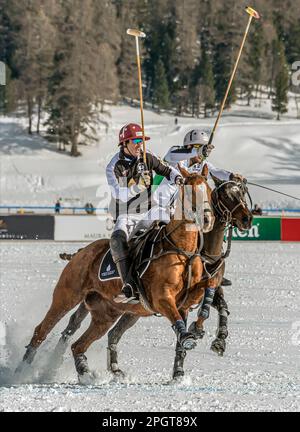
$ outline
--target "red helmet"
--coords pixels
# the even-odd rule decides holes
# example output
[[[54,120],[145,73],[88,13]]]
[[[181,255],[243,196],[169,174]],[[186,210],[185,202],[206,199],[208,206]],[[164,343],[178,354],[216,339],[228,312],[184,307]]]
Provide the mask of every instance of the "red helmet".
[[[141,126],[137,124],[131,123],[122,127],[119,133],[119,145],[128,140],[138,138],[143,138],[143,134]],[[145,136],[145,140],[149,140],[151,138]]]

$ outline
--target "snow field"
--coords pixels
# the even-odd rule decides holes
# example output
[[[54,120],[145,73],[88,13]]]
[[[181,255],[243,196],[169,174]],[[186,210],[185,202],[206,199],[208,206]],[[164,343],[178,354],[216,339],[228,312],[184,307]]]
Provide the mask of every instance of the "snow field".
[[[188,353],[185,365],[186,375],[182,383],[170,383],[174,357],[175,337],[167,319],[153,317],[141,320],[124,336],[119,345],[119,362],[126,375],[125,380],[115,381],[106,371],[106,337],[93,344],[87,353],[90,366],[98,374],[94,386],[84,386],[78,385],[70,349],[65,353],[63,363],[55,374],[52,370],[51,353],[69,319],[69,314],[55,328],[41,347],[23,383],[15,383],[13,372],[25,352],[24,347],[29,341],[34,328],[43,318],[49,307],[54,286],[65,264],[58,256],[59,251],[72,252],[83,245],[46,242],[3,242],[1,249],[1,294],[0,317],[2,332],[0,351],[0,411],[175,411],[299,411],[300,405],[299,359],[300,331],[299,265],[300,261],[300,244],[264,243],[234,243],[232,253],[228,261],[227,274],[233,281],[233,287],[224,289],[231,314],[229,318],[229,336],[227,340],[227,350],[223,358],[219,358],[209,349],[217,326],[217,316],[214,310],[206,326],[206,335],[193,351]],[[89,318],[71,340],[76,340],[87,326]]]

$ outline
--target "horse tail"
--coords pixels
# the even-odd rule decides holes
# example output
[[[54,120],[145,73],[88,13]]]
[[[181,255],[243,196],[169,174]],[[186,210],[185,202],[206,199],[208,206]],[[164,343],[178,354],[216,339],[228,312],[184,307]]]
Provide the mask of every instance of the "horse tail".
[[[71,261],[74,256],[78,254],[77,253],[81,251],[82,249],[82,248],[80,249],[76,252],[72,254],[70,254],[63,252],[65,253],[60,253],[59,256],[62,260]]]

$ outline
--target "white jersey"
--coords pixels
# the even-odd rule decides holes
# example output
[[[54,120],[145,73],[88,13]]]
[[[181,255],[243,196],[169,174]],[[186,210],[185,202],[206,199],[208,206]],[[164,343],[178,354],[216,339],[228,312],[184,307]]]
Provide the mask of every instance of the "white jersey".
[[[190,172],[197,172],[201,173],[205,165],[207,165],[210,174],[221,180],[228,181],[230,176],[231,172],[215,167],[212,163],[205,160],[200,163],[196,163],[190,166],[190,159],[198,156],[197,149],[193,148],[189,149],[182,147],[172,146],[164,158],[171,166],[175,167],[179,164]]]

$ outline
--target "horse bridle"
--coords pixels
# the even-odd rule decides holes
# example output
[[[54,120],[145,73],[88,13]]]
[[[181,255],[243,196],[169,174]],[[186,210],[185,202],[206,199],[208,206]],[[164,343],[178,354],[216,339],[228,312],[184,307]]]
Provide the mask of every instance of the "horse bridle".
[[[201,225],[198,214],[197,208],[193,203],[193,202],[190,189],[185,190],[184,188],[184,190],[188,197],[188,199],[191,204],[191,208],[186,211],[186,215],[190,218],[191,216],[191,219],[186,220],[186,222],[195,224],[199,227]],[[207,201],[203,201],[204,208],[203,213],[204,211],[204,216],[208,213],[213,213],[209,201],[205,200]],[[181,203],[185,202],[184,201],[184,197],[182,200],[181,198]]]
[[[221,222],[228,224],[232,224],[237,220],[233,216],[234,212],[240,207],[247,208],[247,203],[244,197],[247,193],[251,204],[252,209],[252,200],[247,187],[245,183],[238,183],[232,180],[223,183],[219,186],[214,189],[212,193],[212,206],[216,212],[220,217]],[[232,184],[238,187],[240,193],[241,199],[233,209],[229,209],[222,201],[219,196],[219,190],[228,184]],[[216,201],[215,203],[214,197],[216,197]]]
[[[203,233],[200,229],[201,223],[198,216],[197,208],[193,205],[191,193],[189,189],[185,190],[184,187],[188,185],[183,185],[183,191],[187,192],[188,199],[191,205],[191,208],[187,210],[188,214],[187,216],[192,218],[190,219],[184,219],[174,228],[169,232],[165,234],[163,238],[172,245],[173,249],[177,252],[184,255],[190,259],[193,257],[200,256],[200,251],[202,250],[204,242]],[[176,231],[181,225],[186,223],[191,224],[196,224],[199,234],[200,238],[200,244],[198,247],[196,252],[189,252],[177,247],[173,242],[170,237],[172,233]],[[210,212],[208,213],[213,213],[209,201],[202,202],[209,205],[209,208],[204,208],[204,214]],[[183,209],[184,203],[184,193],[181,198],[180,195],[178,198],[180,201]],[[170,252],[165,252],[168,253]]]

